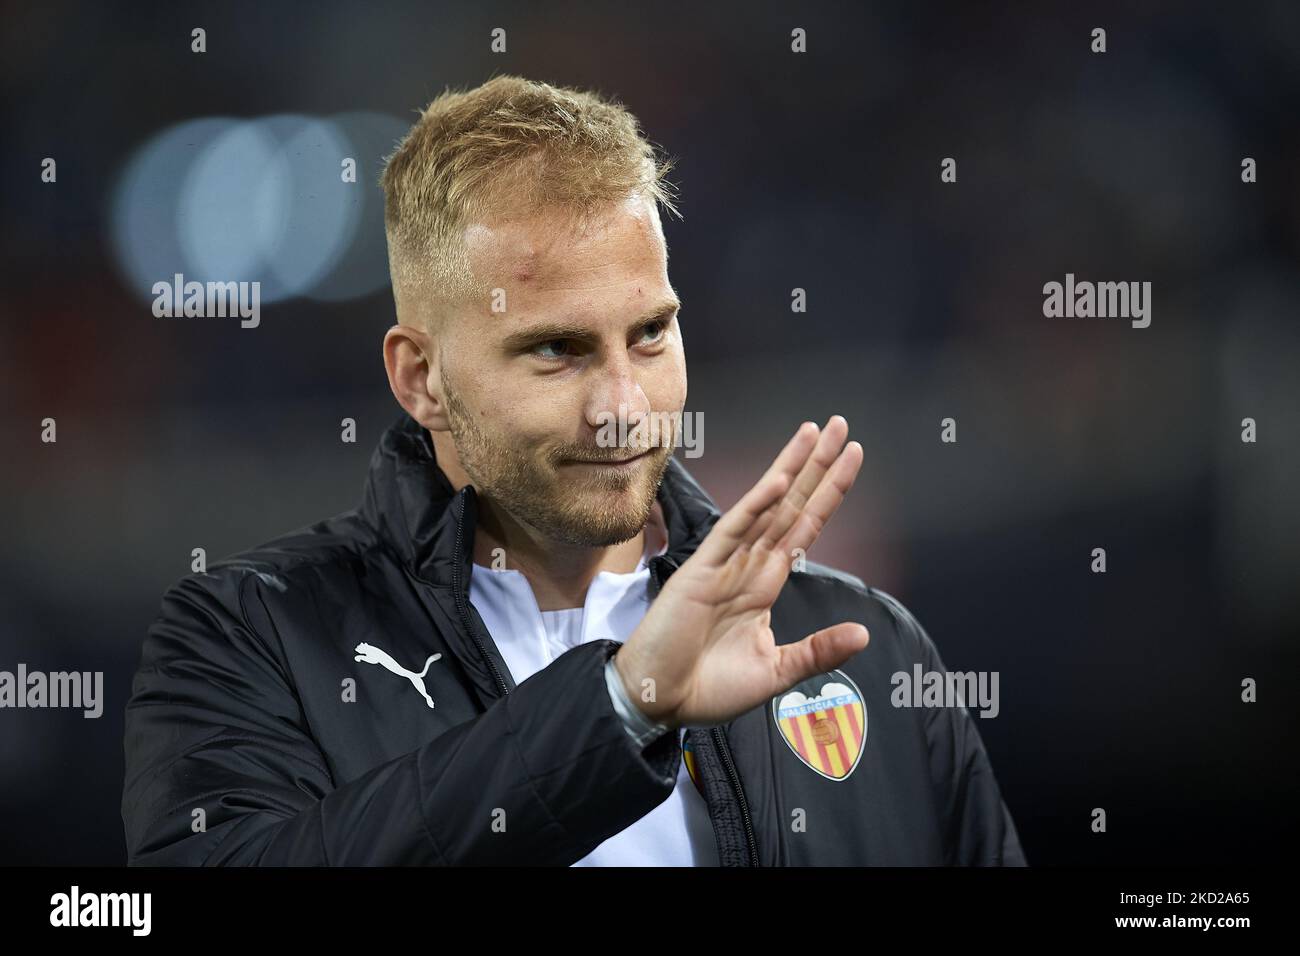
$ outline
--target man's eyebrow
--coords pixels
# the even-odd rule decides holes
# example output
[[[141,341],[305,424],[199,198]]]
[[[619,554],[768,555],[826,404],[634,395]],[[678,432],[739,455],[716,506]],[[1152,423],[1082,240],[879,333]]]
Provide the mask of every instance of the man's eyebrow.
[[[502,347],[508,350],[525,347],[536,343],[562,339],[587,340],[593,338],[591,328],[562,322],[542,322],[514,331],[503,340]],[[680,308],[681,302],[675,298],[666,300],[647,309],[629,325],[629,331],[647,323],[670,316]]]
[[[681,302],[674,297],[649,308],[634,322],[633,326],[644,324],[662,318],[669,316],[681,308]]]

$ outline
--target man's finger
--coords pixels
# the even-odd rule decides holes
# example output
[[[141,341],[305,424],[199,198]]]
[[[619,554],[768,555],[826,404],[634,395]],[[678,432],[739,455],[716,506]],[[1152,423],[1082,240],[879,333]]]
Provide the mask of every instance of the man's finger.
[[[804,422],[790,439],[769,468],[750,491],[715,524],[696,552],[707,564],[718,564],[724,561],[747,536],[751,528],[768,510],[781,501],[815,445],[819,431],[815,423]]]
[[[851,488],[863,462],[864,453],[861,444],[855,441],[849,443],[841,453],[785,538],[777,546],[788,553],[798,548],[806,552],[816,540]]]
[[[777,510],[775,515],[761,535],[760,546],[775,547],[800,517],[810,499],[822,483],[824,477],[840,455],[848,430],[847,422],[841,415],[835,415],[830,418],[813,451]]]

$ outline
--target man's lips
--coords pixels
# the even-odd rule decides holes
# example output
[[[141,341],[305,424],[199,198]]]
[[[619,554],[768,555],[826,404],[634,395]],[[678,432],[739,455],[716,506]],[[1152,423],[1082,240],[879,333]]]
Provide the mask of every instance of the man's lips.
[[[596,460],[584,459],[572,459],[566,460],[561,464],[574,464],[618,468],[629,468],[652,453],[653,449],[649,449],[630,458],[618,459],[600,459]]]

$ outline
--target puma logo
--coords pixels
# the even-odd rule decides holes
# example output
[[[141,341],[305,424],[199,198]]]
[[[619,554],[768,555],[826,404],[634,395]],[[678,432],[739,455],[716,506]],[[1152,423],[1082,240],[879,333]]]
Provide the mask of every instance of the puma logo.
[[[406,669],[397,663],[391,655],[379,648],[367,643],[361,643],[356,646],[355,661],[382,665],[387,670],[397,675],[406,677],[425,700],[431,709],[436,705],[425,689],[423,681],[432,663],[440,659],[442,655],[438,653],[429,656],[422,670],[417,673]]]

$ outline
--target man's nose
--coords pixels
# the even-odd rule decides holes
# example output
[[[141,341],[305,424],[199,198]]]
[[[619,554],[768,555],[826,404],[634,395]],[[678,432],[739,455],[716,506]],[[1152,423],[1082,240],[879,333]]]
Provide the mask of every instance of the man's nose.
[[[595,372],[586,408],[587,422],[596,430],[611,422],[618,423],[622,417],[630,430],[651,410],[648,398],[641,386],[636,370],[628,359],[624,357],[609,362]]]

